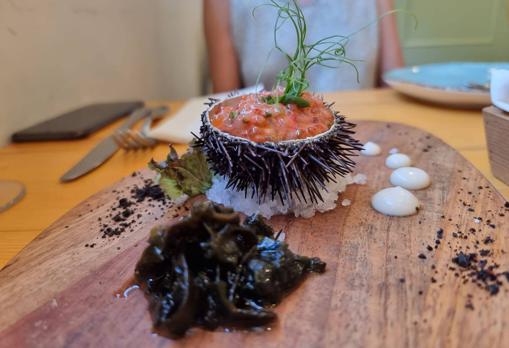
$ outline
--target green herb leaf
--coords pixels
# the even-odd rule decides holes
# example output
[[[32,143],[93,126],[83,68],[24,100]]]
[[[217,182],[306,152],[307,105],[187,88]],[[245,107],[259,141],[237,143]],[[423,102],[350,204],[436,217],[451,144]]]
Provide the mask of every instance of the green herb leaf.
[[[184,193],[178,186],[176,180],[172,179],[167,176],[161,176],[160,180],[159,181],[159,185],[163,191],[164,191],[167,196],[174,200],[178,198],[184,194]]]
[[[281,101],[281,103],[286,104],[294,104],[298,106],[300,108],[308,107],[310,105],[308,101],[301,97],[289,95],[285,95]]]
[[[269,96],[265,96],[261,97],[261,101],[266,103],[269,104],[275,104],[279,102],[277,97],[271,96],[273,95],[267,95]]]
[[[212,176],[205,157],[203,153],[197,149],[193,149],[182,156],[179,163],[175,163],[171,166],[177,173],[180,180],[179,185],[184,193],[188,194],[190,196],[194,196],[203,193],[210,188]]]
[[[184,193],[192,197],[206,192],[211,186],[212,175],[205,157],[201,151],[192,147],[181,157],[179,158],[174,148],[170,145],[170,152],[166,160],[159,163],[152,160],[149,163],[149,168],[160,174],[160,179],[159,184],[161,188],[170,198],[175,199],[179,197]]]

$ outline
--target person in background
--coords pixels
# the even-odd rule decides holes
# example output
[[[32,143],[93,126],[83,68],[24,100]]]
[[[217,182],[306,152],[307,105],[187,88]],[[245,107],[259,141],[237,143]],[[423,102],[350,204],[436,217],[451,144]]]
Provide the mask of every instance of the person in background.
[[[383,18],[377,23],[370,25],[377,17],[393,9],[393,0],[298,0],[308,25],[308,43],[332,35],[352,35],[346,47],[346,58],[356,60],[355,64],[359,72],[359,82],[355,71],[350,65],[343,63],[336,70],[315,66],[308,73],[311,90],[317,92],[350,89],[373,88],[380,84],[382,74],[391,69],[403,66],[403,58],[398,35],[395,15],[389,15]],[[272,89],[278,74],[287,64],[286,58],[278,51],[274,49],[273,33],[277,12],[273,7],[260,5],[267,4],[269,0],[203,0],[204,8],[204,24],[208,55],[209,69],[214,93],[228,91],[255,84],[260,73],[260,82],[264,84],[265,89]],[[278,33],[278,43],[288,52],[292,52],[295,47],[295,35],[291,26],[288,22]],[[253,17],[253,9],[258,6],[256,10]]]

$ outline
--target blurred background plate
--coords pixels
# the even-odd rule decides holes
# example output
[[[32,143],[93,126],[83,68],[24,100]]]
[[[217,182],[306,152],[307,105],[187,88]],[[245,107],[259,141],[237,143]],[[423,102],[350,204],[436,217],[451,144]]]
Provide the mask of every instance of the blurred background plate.
[[[449,63],[439,63],[407,67],[390,71],[384,75],[384,81],[390,86],[401,93],[421,100],[454,106],[475,108],[490,105],[489,87],[490,71],[493,68],[509,69],[509,63],[497,62],[486,63],[456,62]]]

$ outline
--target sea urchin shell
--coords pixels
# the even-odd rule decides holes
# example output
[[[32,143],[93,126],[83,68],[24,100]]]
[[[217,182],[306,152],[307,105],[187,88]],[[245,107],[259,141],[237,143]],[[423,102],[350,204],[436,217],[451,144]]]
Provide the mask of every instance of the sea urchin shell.
[[[320,192],[330,181],[335,182],[335,177],[345,175],[351,172],[355,164],[351,157],[357,155],[358,151],[362,149],[362,145],[352,137],[354,124],[345,121],[345,117],[331,109],[333,104],[323,104],[334,114],[334,122],[329,130],[316,136],[303,139],[259,143],[223,132],[212,125],[209,119],[209,114],[218,104],[225,102],[211,99],[207,109],[201,114],[202,124],[200,131],[200,135],[193,146],[200,148],[205,154],[213,174],[225,177],[228,181],[226,188],[244,192],[247,196],[250,191],[259,201],[269,196],[271,200],[278,199],[285,205],[295,197],[300,201],[309,199],[314,203],[323,200]],[[235,102],[235,98],[230,98],[227,102]]]

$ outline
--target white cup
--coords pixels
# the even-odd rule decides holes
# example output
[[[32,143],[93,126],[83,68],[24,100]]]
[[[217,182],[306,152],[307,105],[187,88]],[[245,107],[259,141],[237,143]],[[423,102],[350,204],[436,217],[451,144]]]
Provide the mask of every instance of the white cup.
[[[490,92],[492,104],[501,109],[509,113],[509,70],[503,69],[491,69],[491,83]]]

